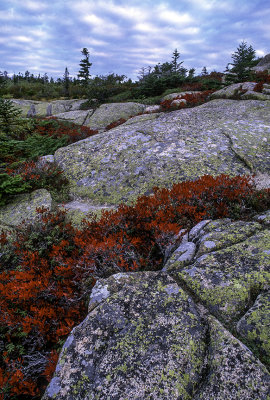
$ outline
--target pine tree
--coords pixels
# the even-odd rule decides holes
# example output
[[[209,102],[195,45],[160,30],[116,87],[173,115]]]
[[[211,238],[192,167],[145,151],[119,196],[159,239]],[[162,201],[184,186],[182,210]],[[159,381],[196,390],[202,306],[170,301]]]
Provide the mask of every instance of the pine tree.
[[[178,62],[179,56],[180,58],[180,53],[179,53],[176,48],[173,53],[171,65],[172,65],[172,72],[175,73],[179,72],[179,70],[182,63],[183,65],[183,61],[179,63]]]
[[[189,68],[188,74],[188,78],[190,78],[190,79],[194,78],[195,70],[195,68],[191,68],[190,70]]]
[[[204,66],[202,69],[201,75],[204,76],[208,75],[208,72],[206,67]]]
[[[67,66],[65,69],[65,72],[63,76],[64,93],[64,96],[69,97],[70,95],[69,91],[70,87],[70,85],[69,72]]]
[[[79,65],[81,67],[79,71],[78,78],[82,78],[82,83],[87,86],[90,76],[89,70],[92,64],[92,63],[89,62],[89,52],[87,48],[83,48],[82,52],[81,52],[84,56]]]
[[[247,42],[242,41],[236,51],[232,54],[232,58],[233,62],[228,64],[226,68],[226,72],[236,74],[236,79],[241,82],[245,81],[245,80],[249,79],[250,75],[250,68],[256,64],[256,58],[255,51],[250,44],[248,48]],[[233,67],[229,70],[229,65]]]
[[[2,131],[6,133],[10,133],[12,130],[13,125],[17,125],[19,117],[21,117],[22,111],[14,106],[13,102],[10,100],[0,98],[0,129],[2,129]]]

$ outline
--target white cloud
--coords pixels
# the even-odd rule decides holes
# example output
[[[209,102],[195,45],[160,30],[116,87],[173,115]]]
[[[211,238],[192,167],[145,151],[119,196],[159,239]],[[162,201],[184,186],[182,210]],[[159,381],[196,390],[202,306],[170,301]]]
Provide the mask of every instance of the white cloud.
[[[119,37],[122,35],[122,31],[119,26],[112,22],[108,19],[102,18],[99,17],[94,14],[87,14],[83,16],[80,17],[82,21],[87,23],[92,28],[93,32],[99,35],[104,36],[108,36]]]
[[[14,41],[26,43],[28,43],[32,41],[32,39],[28,37],[24,36],[14,36],[10,38],[13,42]]]
[[[100,1],[99,4],[100,7],[108,12],[117,16],[123,17],[124,19],[133,20],[131,21],[141,22],[145,20],[150,19],[153,11],[145,7],[138,7],[127,5],[118,5],[112,2],[108,2]]]
[[[159,20],[164,21],[170,24],[180,25],[192,23],[194,22],[194,18],[188,13],[181,13],[174,10],[167,9],[166,6],[162,4],[157,7],[158,17]]]
[[[48,5],[42,2],[35,0],[36,1],[30,0],[24,0],[24,1],[20,3],[23,7],[31,11],[38,11],[40,12],[46,10],[48,7]]]
[[[260,49],[256,50],[256,56],[259,57],[264,57],[266,54],[267,53],[263,50]]]
[[[235,7],[231,4],[229,3],[232,1],[225,0],[227,1],[221,0],[190,0],[188,1],[197,7],[195,8],[201,8],[207,11],[219,10],[228,12],[232,12],[232,11],[234,8]]]
[[[138,31],[153,34],[158,32],[159,30],[159,28],[150,23],[139,23],[135,25],[134,24],[133,29],[136,31]]]
[[[109,44],[110,43],[102,40],[98,40],[93,38],[87,38],[82,41],[84,42],[86,47],[89,46],[108,46]]]

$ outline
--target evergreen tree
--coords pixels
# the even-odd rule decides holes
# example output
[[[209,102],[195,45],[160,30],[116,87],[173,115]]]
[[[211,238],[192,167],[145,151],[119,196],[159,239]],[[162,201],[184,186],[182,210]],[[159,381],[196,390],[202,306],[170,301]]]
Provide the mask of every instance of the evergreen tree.
[[[49,79],[47,73],[45,73],[43,77],[43,79],[42,83],[45,84],[49,83]]]
[[[147,70],[146,67],[142,67],[139,71],[139,75],[137,76],[139,80],[143,80],[147,74]]]
[[[202,69],[201,75],[204,76],[208,75],[208,72],[206,67],[204,66]]]
[[[26,71],[25,72],[24,77],[26,81],[29,81],[30,73],[28,70]]]
[[[194,78],[195,70],[195,68],[191,68],[190,70],[189,68],[188,74],[188,78]]]
[[[69,97],[70,95],[69,91],[70,87],[70,83],[69,74],[68,68],[66,66],[65,71],[63,78],[64,92],[64,96]]]
[[[257,62],[255,52],[251,45],[248,47],[247,43],[242,41],[236,51],[232,54],[232,58],[233,62],[228,64],[226,68],[226,72],[229,73],[228,79],[232,79],[231,73],[235,74],[236,80],[241,81],[239,82],[249,79],[250,75],[250,68],[254,66]],[[231,70],[228,66],[232,66]]]
[[[2,129],[5,133],[9,133],[13,130],[12,129],[13,126],[18,124],[18,120],[20,116],[21,118],[22,111],[14,106],[13,102],[10,100],[0,98],[0,129]]]
[[[87,48],[83,48],[82,52],[81,52],[84,56],[79,65],[81,67],[79,71],[78,78],[82,78],[82,83],[87,86],[90,76],[89,70],[92,64],[92,63],[89,62],[89,56],[90,56],[89,52]]]
[[[173,53],[171,65],[172,65],[172,71],[173,73],[177,73],[180,71],[180,67],[182,63],[183,65],[183,61],[179,63],[178,62],[179,56],[180,58],[180,53],[179,53],[176,48]]]

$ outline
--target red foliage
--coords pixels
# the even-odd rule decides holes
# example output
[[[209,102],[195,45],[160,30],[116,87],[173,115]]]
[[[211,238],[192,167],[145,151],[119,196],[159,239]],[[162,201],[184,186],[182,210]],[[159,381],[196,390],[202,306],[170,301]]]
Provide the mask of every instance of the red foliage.
[[[115,121],[114,121],[106,126],[105,130],[107,131],[120,125],[126,122],[127,120],[128,119],[121,118],[119,119]],[[130,116],[129,118],[131,118]]]
[[[186,94],[180,95],[172,99],[161,101],[161,106],[163,111],[169,111],[182,108],[191,107],[201,104],[206,101],[207,97],[212,93],[215,91],[213,90],[209,90],[201,92],[192,94]],[[182,103],[178,105],[176,105],[172,104],[173,100],[184,99],[188,102],[186,104]]]
[[[156,270],[161,268],[166,250],[176,239],[177,235],[181,229],[190,229],[195,223],[207,218],[239,217],[244,218],[255,207],[267,209],[270,205],[270,189],[256,192],[248,177],[230,177],[222,175],[218,177],[205,176],[195,181],[175,184],[171,189],[163,188],[153,188],[153,195],[140,197],[134,206],[121,204],[117,211],[104,211],[99,222],[94,218],[85,221],[82,230],[75,229],[65,221],[65,213],[59,212],[52,213],[42,208],[38,209],[39,223],[21,227],[14,241],[9,244],[6,233],[0,236],[0,243],[3,249],[0,268],[0,308],[0,336],[4,349],[0,359],[0,399],[20,399],[37,397],[41,395],[47,383],[51,379],[58,357],[57,345],[84,316],[86,312],[86,300],[97,277],[105,277],[120,271]],[[38,370],[31,368],[31,359],[40,359]]]
[[[35,190],[41,187],[57,187],[59,191],[59,189],[67,184],[67,179],[63,175],[63,171],[54,163],[42,163],[31,161],[27,161],[20,164],[19,168],[14,168],[6,167],[4,171],[8,174],[14,176],[19,175],[26,182],[31,185],[31,189]]]
[[[192,83],[186,84],[182,86],[181,87],[181,91],[201,91],[203,87],[203,84],[200,82],[194,82]]]
[[[52,117],[48,118],[41,118],[37,119],[37,123],[35,127],[34,133],[42,135],[47,135],[59,138],[65,136],[69,136],[69,143],[73,143],[77,141],[81,140],[94,135],[98,133],[98,130],[93,130],[86,126],[79,126],[73,123],[68,122],[68,123],[57,119],[56,117]]]
[[[257,72],[254,74],[254,79],[252,79],[256,82],[261,83],[259,82],[270,84],[270,75],[266,69],[265,71]]]
[[[260,82],[258,82],[255,86],[253,90],[256,92],[262,92],[264,82],[262,81]]]

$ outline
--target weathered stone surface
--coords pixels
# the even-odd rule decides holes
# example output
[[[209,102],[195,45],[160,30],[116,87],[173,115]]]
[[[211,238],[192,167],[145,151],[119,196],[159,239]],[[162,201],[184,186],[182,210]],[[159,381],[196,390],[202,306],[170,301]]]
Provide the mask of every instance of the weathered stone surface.
[[[93,112],[93,110],[77,110],[75,111],[70,111],[64,112],[57,114],[54,115],[56,118],[64,120],[69,120],[67,121],[73,122],[80,125],[87,125],[87,124],[89,121],[90,116]]]
[[[250,90],[247,91],[247,92],[241,95],[241,99],[247,100],[251,99],[258,100],[269,100],[270,102],[270,95],[266,94],[268,93],[263,93],[257,92]]]
[[[104,128],[111,123],[121,118],[126,119],[137,114],[144,112],[146,106],[138,103],[129,102],[127,103],[118,103],[104,104],[99,107],[89,119],[87,125],[92,129],[100,129]]]
[[[37,162],[37,166],[40,167],[47,164],[51,164],[55,162],[54,157],[53,155],[47,155],[45,156],[41,156],[39,157]]]
[[[254,91],[256,84],[255,82],[246,82],[242,83],[237,83],[230,85],[215,92],[210,95],[211,99],[218,99],[222,98],[233,99],[237,96],[244,100],[264,100],[262,101],[269,100],[270,102],[270,92],[268,93],[267,89],[263,89],[263,90],[262,94],[261,92]]]
[[[163,270],[169,272],[170,270],[174,270],[175,266],[175,263],[177,263],[177,268],[181,267],[179,265],[183,266],[190,263],[193,259],[195,255],[196,249],[196,245],[192,242],[184,242],[175,250],[173,254],[164,267]]]
[[[186,105],[187,101],[184,99],[176,99],[172,101],[171,106],[178,107],[181,105]]]
[[[254,304],[240,320],[237,324],[237,331],[250,342],[256,345],[259,349],[261,355],[269,359],[270,359],[270,292],[268,291],[267,293],[263,293],[258,296]],[[270,248],[269,251],[270,254]]]
[[[198,107],[166,113],[154,114],[132,118],[124,124],[107,132],[102,133],[58,150],[55,154],[56,162],[63,168],[70,183],[70,194],[73,200],[87,199],[95,204],[104,205],[116,205],[124,201],[130,203],[140,195],[151,192],[153,186],[169,186],[177,182],[195,179],[205,174],[218,175],[223,172],[232,175],[248,174],[259,171],[269,173],[270,157],[269,147],[270,125],[270,102],[221,100],[222,99],[209,102]]]
[[[153,106],[149,105],[151,106],[146,106],[145,111],[143,112],[150,113],[155,112],[159,112],[161,110],[161,106],[159,105],[151,105]]]
[[[257,217],[254,217],[255,220],[265,225],[270,227],[270,210],[269,210],[265,212],[256,216]]]
[[[54,376],[46,390],[43,400],[57,399],[62,400],[92,400],[97,399],[126,400],[140,399],[163,400],[167,399],[198,400],[243,400],[267,400],[269,395],[270,376],[266,368],[247,347],[235,337],[200,305],[196,305],[183,289],[166,273],[152,272],[120,273],[98,281],[92,291],[88,309],[89,314],[83,322],[72,331],[63,347]]]
[[[202,231],[198,243],[197,257],[203,254],[213,251],[218,250],[243,241],[253,234],[258,231],[262,228],[260,224],[255,222],[247,222],[239,221],[233,222],[229,219],[222,220],[222,219],[208,224],[203,230],[203,236]]]
[[[206,327],[192,299],[166,274],[149,272],[116,275],[101,283],[93,292],[88,316],[79,326],[74,329],[64,345],[55,374],[42,399],[109,399],[113,400],[136,399],[191,399],[193,394],[201,379],[206,351]]]
[[[81,104],[85,102],[85,100],[71,99],[73,100],[57,100],[49,102],[45,101],[28,100],[16,99],[11,99],[13,103],[21,109],[23,113],[22,116],[26,116],[31,109],[31,115],[27,116],[49,116],[69,111],[79,110]]]
[[[133,117],[127,120],[122,126],[130,125],[133,124],[142,123],[146,121],[155,120],[162,113],[151,113],[147,114],[144,114],[136,116]]]
[[[202,92],[194,91],[186,91],[182,92],[178,92],[169,94],[165,96],[161,99],[161,101],[170,100],[172,100],[180,96],[183,96],[187,94],[194,94],[196,95],[201,93]]]
[[[256,86],[256,82],[246,82],[242,83],[238,83],[232,84],[215,92],[211,94],[211,98],[214,99],[229,99],[237,94],[241,94],[241,89],[245,91],[253,91],[254,87]]]
[[[254,67],[252,69],[257,72],[268,70],[270,71],[270,54],[268,54],[264,56],[262,60]]]
[[[208,350],[208,357],[206,365],[206,375],[200,388],[192,400],[268,400],[270,393],[270,376],[267,370],[242,343],[230,334],[218,321],[209,316],[209,334],[210,340]]]
[[[51,207],[52,199],[50,193],[44,189],[40,189],[35,191],[30,194],[25,194],[16,196],[13,202],[7,205],[0,208],[0,224],[9,227],[9,226],[14,227],[18,226],[23,220],[27,220],[32,221],[36,218],[36,208],[44,206],[50,209]]]
[[[67,218],[73,225],[78,227],[81,226],[83,220],[85,219],[90,220],[93,216],[98,219],[101,217],[103,211],[117,210],[115,206],[102,206],[94,205],[88,202],[76,201],[72,201],[60,206],[61,210],[63,208],[67,213]]]
[[[266,288],[270,283],[270,234],[269,229],[263,229],[255,224],[243,223],[232,223],[234,230],[233,234],[228,225],[223,231],[219,231],[220,225],[217,220],[217,228],[213,230],[205,241],[202,235],[202,243],[200,247],[200,251],[196,257],[194,262],[183,269],[181,264],[174,263],[174,271],[170,270],[174,277],[179,279],[185,283],[207,307],[213,314],[227,323],[231,323],[238,320],[250,304],[251,299],[254,293],[258,293]],[[215,225],[214,221],[205,227],[209,229]],[[208,252],[224,246],[229,246],[219,250]],[[218,236],[220,239],[220,244],[216,243]],[[205,250],[207,254],[200,255]],[[239,241],[239,243],[231,244]],[[210,238],[215,240],[208,240]]]

